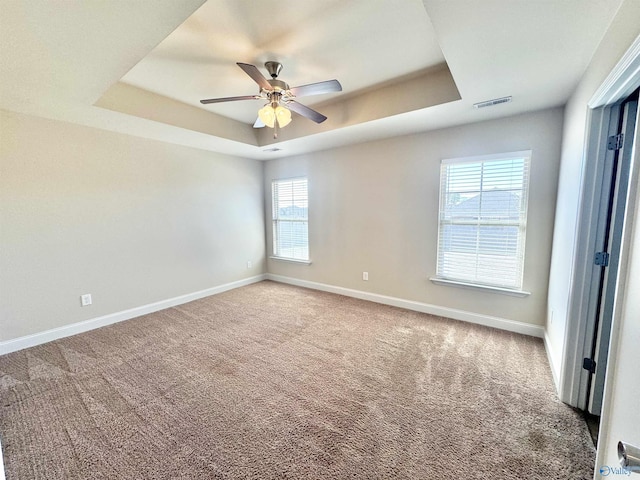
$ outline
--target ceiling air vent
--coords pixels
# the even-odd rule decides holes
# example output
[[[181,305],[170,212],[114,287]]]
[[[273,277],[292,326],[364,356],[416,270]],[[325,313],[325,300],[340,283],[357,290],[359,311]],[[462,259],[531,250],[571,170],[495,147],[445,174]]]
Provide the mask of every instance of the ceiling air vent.
[[[512,96],[507,96],[509,97],[504,97],[476,103],[473,105],[476,109],[493,106],[500,104],[507,103],[511,101],[512,100]]]
[[[283,149],[276,147],[272,147],[274,148],[271,148],[263,150],[263,152],[275,152],[280,151]]]

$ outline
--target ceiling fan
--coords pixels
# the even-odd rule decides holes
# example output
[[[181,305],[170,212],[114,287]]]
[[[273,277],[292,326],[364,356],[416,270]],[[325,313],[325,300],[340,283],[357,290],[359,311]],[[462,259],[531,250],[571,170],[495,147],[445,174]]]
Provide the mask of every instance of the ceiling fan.
[[[317,123],[321,123],[328,118],[324,115],[296,101],[295,98],[305,96],[343,91],[341,85],[336,79],[295,87],[291,87],[283,81],[276,79],[283,67],[279,62],[269,61],[264,64],[266,69],[272,78],[268,80],[260,72],[256,66],[238,62],[238,66],[260,86],[259,94],[255,95],[230,97],[199,100],[203,104],[208,104],[244,100],[264,100],[268,102],[258,112],[258,118],[254,125],[255,129],[267,126],[275,129],[274,138],[277,138],[277,128],[287,126],[291,121],[291,110]]]

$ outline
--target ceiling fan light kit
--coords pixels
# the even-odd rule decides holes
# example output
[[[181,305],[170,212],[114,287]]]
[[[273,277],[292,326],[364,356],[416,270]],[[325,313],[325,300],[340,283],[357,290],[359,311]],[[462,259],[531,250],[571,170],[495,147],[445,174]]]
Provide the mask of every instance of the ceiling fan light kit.
[[[274,109],[276,118],[279,126],[284,127],[290,123],[292,118],[291,111],[279,105]]]
[[[261,108],[258,112],[258,116],[264,125],[274,129],[275,123],[276,118],[275,113],[275,109],[272,105],[268,104]]]
[[[274,102],[274,104],[268,104],[266,105],[258,111],[258,116],[265,126],[272,128],[275,128],[275,122],[277,121],[279,127],[282,128],[288,125],[291,121],[291,111]]]
[[[243,100],[265,100],[269,102],[258,111],[258,117],[260,121],[253,126],[260,129],[263,125],[275,129],[274,138],[277,138],[277,127],[283,128],[292,121],[291,110],[317,123],[323,122],[327,117],[316,111],[297,102],[295,98],[304,96],[343,91],[340,84],[336,79],[290,88],[286,82],[276,79],[283,67],[279,62],[269,61],[265,63],[265,68],[272,78],[268,81],[254,65],[237,62],[237,65],[258,84],[260,90],[258,95],[219,98],[200,100],[202,104],[218,103]]]

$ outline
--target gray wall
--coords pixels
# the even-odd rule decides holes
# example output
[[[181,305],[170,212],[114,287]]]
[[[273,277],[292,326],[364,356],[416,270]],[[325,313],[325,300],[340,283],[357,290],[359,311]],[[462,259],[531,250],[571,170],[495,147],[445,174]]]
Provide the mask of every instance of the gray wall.
[[[0,342],[201,290],[264,273],[263,163],[56,121],[0,111],[0,317]],[[86,293],[93,294],[93,306],[80,308],[79,296]],[[249,260],[253,262],[252,269],[246,268]]]
[[[0,243],[0,342],[213,287],[269,271],[276,274],[534,324],[544,324],[548,273],[563,113],[561,108],[524,115],[373,142],[263,163],[20,114],[0,112]],[[435,273],[439,167],[440,159],[529,149],[533,150],[524,288],[532,293],[527,299],[436,285],[427,279]],[[300,175],[309,176],[311,266],[265,260],[265,215],[270,218],[270,180]],[[91,292],[95,304],[81,309],[79,295]],[[267,252],[271,251],[271,224],[266,222]],[[362,271],[369,271],[370,281],[362,281]]]
[[[270,188],[273,179],[307,175],[309,182],[309,233],[311,265],[302,265],[268,259],[268,273],[374,293],[543,326],[546,316],[547,290],[563,117],[563,110],[558,108],[519,116],[384,140],[267,162],[265,170],[265,196],[266,218],[271,219]],[[532,292],[528,298],[522,298],[432,284],[428,279],[436,271],[437,225],[440,159],[525,150],[533,150],[532,160],[525,267],[524,290]],[[272,252],[271,222],[267,220],[267,253]],[[362,281],[362,271],[369,271],[369,282]]]

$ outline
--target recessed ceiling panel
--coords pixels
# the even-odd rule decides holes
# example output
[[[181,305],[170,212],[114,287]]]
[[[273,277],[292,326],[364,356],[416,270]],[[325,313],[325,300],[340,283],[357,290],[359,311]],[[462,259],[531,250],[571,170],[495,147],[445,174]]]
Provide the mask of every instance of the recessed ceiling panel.
[[[258,94],[258,86],[235,63],[240,62],[255,64],[268,79],[263,62],[270,60],[280,61],[284,67],[279,77],[292,87],[337,78],[343,86],[343,92],[306,97],[300,102],[311,105],[377,85],[443,63],[444,58],[421,0],[388,0],[383,3],[366,0],[323,0],[319,1],[279,0],[209,0],[122,78],[124,83],[249,124],[254,124],[260,101],[252,100],[202,106],[199,99]]]

